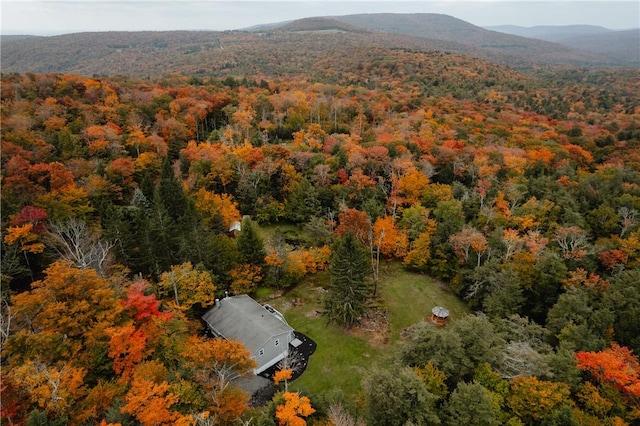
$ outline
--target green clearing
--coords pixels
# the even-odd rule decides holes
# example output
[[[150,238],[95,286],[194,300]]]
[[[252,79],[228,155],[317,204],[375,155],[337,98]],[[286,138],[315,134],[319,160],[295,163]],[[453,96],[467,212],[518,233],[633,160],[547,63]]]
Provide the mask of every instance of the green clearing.
[[[305,235],[299,226],[292,224],[282,223],[272,225],[260,225],[259,228],[260,234],[266,244],[273,236],[277,232],[279,232],[286,238],[304,239]]]
[[[442,306],[448,309],[450,313],[450,322],[469,312],[467,306],[451,291],[425,275],[408,272],[402,269],[401,264],[393,263],[381,273],[381,283],[378,296],[381,300],[384,307],[387,311],[390,323],[391,343],[398,342],[402,330],[418,322],[427,320],[431,314],[431,309],[435,306]]]
[[[318,345],[318,349],[311,357],[306,371],[301,377],[290,384],[290,389],[306,392],[312,395],[324,394],[333,390],[340,390],[350,401],[355,401],[360,394],[362,380],[373,365],[385,363],[388,356],[394,354],[394,346],[399,342],[402,329],[428,318],[433,306],[443,306],[449,308],[452,320],[468,312],[467,308],[452,292],[442,287],[426,276],[405,271],[399,263],[381,266],[381,278],[378,290],[378,298],[374,304],[387,312],[389,323],[389,343],[385,344],[373,340],[371,335],[365,331],[355,329],[349,332],[333,324],[327,324],[326,318],[321,315],[323,293],[321,287],[330,279],[327,271],[312,276],[283,296],[267,302],[283,313],[292,327],[312,338]]]

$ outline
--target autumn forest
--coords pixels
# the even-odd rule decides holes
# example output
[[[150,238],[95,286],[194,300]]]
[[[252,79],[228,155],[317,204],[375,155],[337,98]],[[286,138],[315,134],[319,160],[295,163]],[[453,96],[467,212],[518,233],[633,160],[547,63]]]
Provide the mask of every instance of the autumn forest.
[[[225,64],[210,72],[192,67],[193,62],[175,63],[162,74],[55,72],[3,72],[1,91],[2,182],[1,423],[8,425],[465,425],[631,425],[640,421],[640,83],[637,67],[509,64],[431,46],[339,45],[341,33],[306,34],[295,28],[287,48],[316,36],[318,49],[284,57],[277,51],[234,51],[230,40],[224,47]],[[286,308],[306,301],[290,295],[314,292],[320,326],[341,338],[363,339],[355,332],[373,312],[390,317],[394,308],[382,295],[392,279],[410,279],[422,286],[438,288],[463,306],[443,328],[427,322],[432,305],[422,307],[425,317],[379,343],[380,359],[365,372],[353,371],[353,388],[320,390],[290,382],[287,370],[275,375],[269,396],[258,402],[237,383],[255,368],[251,353],[238,342],[207,336],[201,317],[220,297],[243,294]],[[253,67],[233,68],[252,57]],[[235,222],[242,222],[239,233],[228,232]],[[291,327],[303,327],[302,316]]]

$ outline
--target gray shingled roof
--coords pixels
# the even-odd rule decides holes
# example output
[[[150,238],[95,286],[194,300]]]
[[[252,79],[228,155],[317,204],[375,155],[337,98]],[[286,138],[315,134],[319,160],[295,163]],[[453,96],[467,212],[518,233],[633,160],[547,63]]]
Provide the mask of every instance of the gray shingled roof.
[[[253,299],[247,295],[241,295],[224,298],[218,302],[218,306],[214,306],[202,317],[210,326],[224,337],[231,340],[236,340],[242,343],[252,352],[256,352],[273,336],[294,331],[291,327],[276,317]]]

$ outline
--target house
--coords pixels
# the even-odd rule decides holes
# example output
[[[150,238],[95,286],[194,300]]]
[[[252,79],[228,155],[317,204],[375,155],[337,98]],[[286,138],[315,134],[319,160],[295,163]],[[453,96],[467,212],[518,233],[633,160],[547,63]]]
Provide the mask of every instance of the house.
[[[235,237],[241,230],[241,222],[239,221],[233,221],[230,225],[228,232],[230,236]]]
[[[235,238],[240,231],[241,233],[242,227],[242,223],[246,220],[251,220],[251,217],[248,215],[243,215],[242,217],[242,221],[232,221],[230,225],[228,231],[229,236],[233,237]]]
[[[253,359],[257,362],[257,366],[254,370],[254,374],[260,374],[289,355],[290,343],[296,344],[296,338],[293,328],[288,325],[282,315],[270,306],[263,306],[247,295],[239,295],[217,300],[214,306],[202,318],[207,324],[209,329],[215,336],[238,341],[245,345],[250,352]]]

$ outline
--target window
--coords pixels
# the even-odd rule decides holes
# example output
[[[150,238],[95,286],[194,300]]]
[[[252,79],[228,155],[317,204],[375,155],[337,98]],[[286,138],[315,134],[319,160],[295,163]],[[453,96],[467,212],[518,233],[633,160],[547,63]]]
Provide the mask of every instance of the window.
[[[263,356],[264,354],[264,350],[262,347],[259,351],[259,356]]]
[[[278,346],[279,344],[279,339],[276,339],[274,342],[274,346]]]

